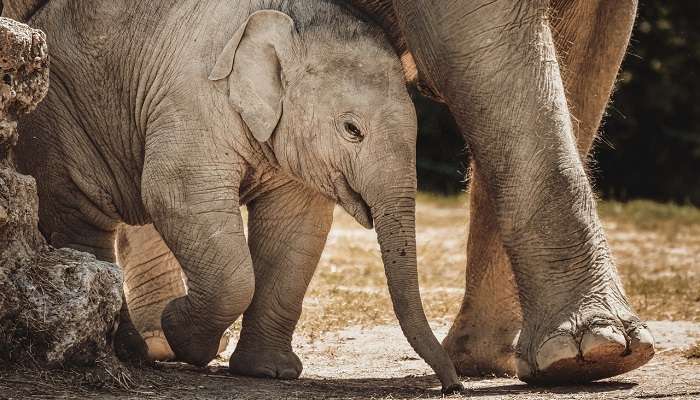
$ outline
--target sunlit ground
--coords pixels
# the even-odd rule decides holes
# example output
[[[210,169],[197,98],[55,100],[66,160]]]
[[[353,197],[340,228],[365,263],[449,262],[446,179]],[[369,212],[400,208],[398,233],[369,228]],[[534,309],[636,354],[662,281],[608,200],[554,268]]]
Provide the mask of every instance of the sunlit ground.
[[[700,322],[700,209],[640,201],[625,204],[610,202],[599,204],[600,213],[630,302],[644,320],[680,320]],[[350,326],[369,326],[395,322],[375,234],[361,227],[340,209],[336,209],[333,228],[320,264],[307,294],[302,317],[297,332],[312,338]],[[446,198],[420,194],[417,207],[417,227],[418,259],[422,297],[430,321],[449,323],[458,311],[465,286],[466,236],[468,217],[466,195]]]
[[[46,371],[12,368],[0,371],[0,398],[111,398],[158,399],[186,398],[227,399],[279,398],[302,399],[347,398],[355,399],[440,398],[439,385],[428,366],[413,352],[398,327],[391,306],[375,234],[361,227],[338,208],[334,226],[317,272],[305,300],[302,318],[294,339],[294,350],[304,362],[303,379],[293,381],[263,380],[232,376],[227,372],[228,358],[237,344],[234,336],[225,352],[205,370],[177,363],[166,363],[138,368],[123,374],[123,365],[115,369],[108,365],[84,371]],[[602,203],[600,212],[630,300],[642,318],[649,321],[657,346],[656,356],[645,366],[622,376],[586,385],[551,388],[530,387],[515,379],[492,379],[462,378],[468,391],[453,398],[583,399],[626,398],[695,398],[699,396],[700,326],[700,209],[634,201],[628,204]],[[467,212],[465,196],[442,198],[420,195],[417,209],[418,249],[421,290],[428,317],[437,336],[442,339],[459,308],[465,281]]]

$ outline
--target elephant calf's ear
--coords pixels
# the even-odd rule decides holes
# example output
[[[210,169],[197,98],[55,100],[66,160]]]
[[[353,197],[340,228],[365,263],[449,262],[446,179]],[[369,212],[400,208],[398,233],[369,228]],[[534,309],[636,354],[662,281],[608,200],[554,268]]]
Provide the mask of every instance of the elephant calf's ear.
[[[224,48],[208,78],[213,81],[229,78],[229,97],[232,104],[250,130],[256,140],[263,142],[269,139],[277,126],[282,113],[282,102],[284,89],[282,81],[282,57],[289,55],[294,33],[294,23],[289,16],[278,11],[262,10],[254,13],[243,23]]]

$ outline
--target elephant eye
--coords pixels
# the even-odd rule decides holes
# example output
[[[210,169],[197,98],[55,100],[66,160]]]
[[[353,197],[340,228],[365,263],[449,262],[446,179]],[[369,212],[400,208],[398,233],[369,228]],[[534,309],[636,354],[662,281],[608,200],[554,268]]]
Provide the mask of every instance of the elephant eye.
[[[364,136],[362,132],[354,123],[350,122],[346,122],[344,125],[345,130],[356,140],[361,142],[364,138]]]
[[[367,127],[363,124],[363,120],[356,114],[352,112],[343,112],[333,119],[336,132],[345,140],[352,143],[359,143],[365,140]]]

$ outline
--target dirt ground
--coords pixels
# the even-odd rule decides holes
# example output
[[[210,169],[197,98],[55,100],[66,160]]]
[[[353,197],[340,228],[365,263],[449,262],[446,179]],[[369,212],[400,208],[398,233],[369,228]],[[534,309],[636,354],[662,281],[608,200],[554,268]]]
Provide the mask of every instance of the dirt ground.
[[[225,353],[204,370],[169,362],[130,371],[131,381],[118,372],[107,370],[52,372],[23,369],[0,368],[0,399],[90,399],[94,398],[147,399],[314,399],[318,398],[379,399],[440,398],[439,383],[428,367],[408,346],[393,315],[374,233],[363,229],[339,210],[318,270],[307,295],[293,347],[306,366],[301,379],[293,381],[264,380],[229,376],[226,371],[227,358],[235,345],[235,339]],[[607,203],[601,205],[601,215],[631,302],[642,318],[648,321],[657,342],[657,356],[647,365],[626,375],[587,385],[549,388],[527,386],[516,379],[463,379],[468,391],[453,398],[516,399],[556,399],[700,398],[700,306],[700,210],[645,202],[634,202],[629,204]],[[446,199],[420,196],[417,214],[421,290],[427,314],[439,338],[444,336],[459,306],[464,286],[466,208],[464,197]],[[115,385],[109,374],[126,384]]]

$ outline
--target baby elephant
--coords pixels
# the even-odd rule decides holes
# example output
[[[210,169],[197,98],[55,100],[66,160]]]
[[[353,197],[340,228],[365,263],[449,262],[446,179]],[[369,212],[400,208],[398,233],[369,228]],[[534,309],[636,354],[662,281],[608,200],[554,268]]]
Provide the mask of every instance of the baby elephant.
[[[203,366],[216,356],[222,334],[244,311],[242,335],[229,364],[234,373],[294,379],[301,373],[301,364],[291,347],[291,337],[300,314],[303,297],[324,246],[336,201],[366,228],[376,227],[394,309],[409,343],[435,370],[446,390],[460,387],[453,365],[429,328],[418,291],[414,216],[416,185],[415,156],[416,116],[403,79],[402,65],[379,28],[363,22],[332,1],[264,1],[267,10],[248,9],[227,0],[210,1],[186,0],[171,8],[139,0],[95,0],[87,7],[79,0],[48,3],[34,23],[52,38],[52,88],[47,100],[25,127],[20,157],[23,169],[38,178],[42,208],[41,229],[53,244],[90,251],[105,260],[114,260],[115,233],[124,224],[143,228],[124,228],[119,238],[128,302],[135,325],[147,336],[152,358],[167,358],[168,344],[178,360]],[[239,207],[247,204],[249,236],[247,244]],[[130,326],[124,311],[121,332]],[[186,278],[186,288],[179,276],[180,267]],[[173,290],[181,296],[170,300]]]

